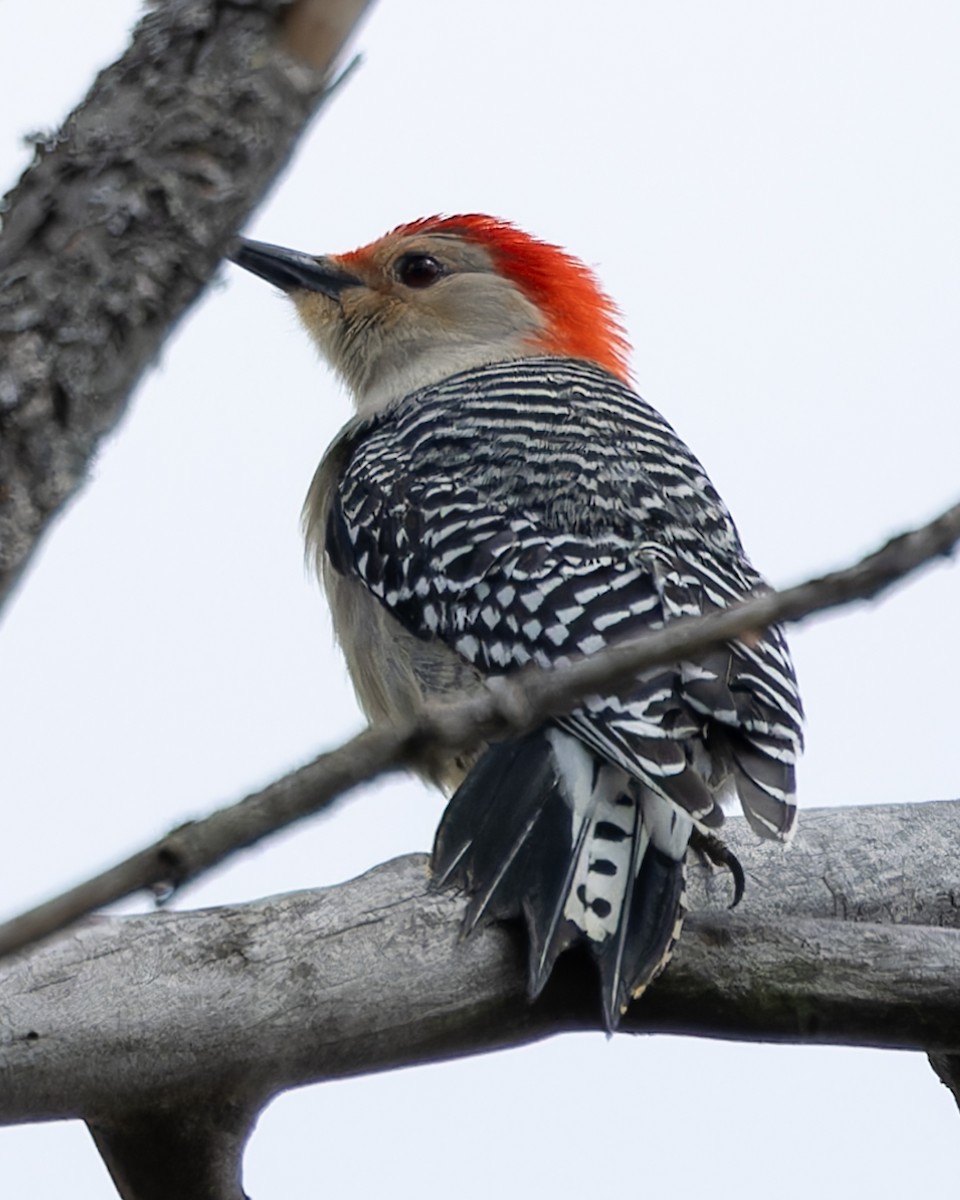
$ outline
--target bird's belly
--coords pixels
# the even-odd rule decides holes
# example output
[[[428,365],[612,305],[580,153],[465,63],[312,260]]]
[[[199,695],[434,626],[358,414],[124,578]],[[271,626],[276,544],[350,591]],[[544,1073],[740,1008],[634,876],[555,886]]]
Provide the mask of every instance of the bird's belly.
[[[438,639],[425,640],[414,636],[382,606],[360,581],[339,575],[328,562],[324,564],[323,583],[329,599],[335,632],[345,655],[349,673],[361,707],[371,722],[402,723],[427,703],[439,701],[479,684],[481,677],[473,667]],[[481,751],[465,755],[434,747],[424,752],[423,757],[413,765],[419,773],[448,791],[455,789]]]

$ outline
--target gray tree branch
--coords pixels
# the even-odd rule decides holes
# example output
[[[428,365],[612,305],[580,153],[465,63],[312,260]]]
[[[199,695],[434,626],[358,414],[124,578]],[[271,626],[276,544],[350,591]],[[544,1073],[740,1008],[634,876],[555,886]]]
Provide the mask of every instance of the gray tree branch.
[[[123,57],[99,75],[85,100],[58,132],[37,146],[35,160],[3,202],[0,238],[0,604],[7,597],[50,521],[82,484],[93,453],[124,413],[130,393],[172,329],[216,269],[225,246],[280,171],[317,106],[329,94],[331,68],[370,0],[167,0],[148,9]]]
[[[245,1200],[241,1182],[243,1152],[257,1113],[232,1099],[210,1097],[200,1104],[178,1104],[172,1108],[145,1108],[132,1105],[115,1116],[87,1122],[89,1130],[122,1200]]]
[[[941,1053],[931,1052],[928,1056],[930,1065],[940,1080],[951,1093],[956,1103],[960,1108],[960,1053]]]
[[[602,1028],[595,984],[583,961],[563,962],[540,1002],[527,1004],[522,938],[510,927],[494,926],[465,941],[459,937],[460,898],[429,893],[425,857],[411,855],[339,887],[275,897],[234,908],[90,920],[65,937],[14,957],[0,967],[0,1122],[83,1117],[106,1149],[139,1137],[138,1151],[125,1161],[151,1164],[150,1184],[120,1194],[148,1200],[155,1195],[238,1197],[241,1146],[258,1110],[281,1090],[303,1084],[516,1045],[567,1030]],[[727,875],[695,866],[691,891],[694,913],[670,967],[624,1019],[625,1032],[668,1032],[760,1040],[914,1048],[947,1056],[960,1050],[960,861],[954,851],[960,826],[960,802],[809,811],[790,849],[759,843],[740,817],[729,821],[729,840],[748,871],[747,893],[740,909],[730,913]],[[166,1154],[170,1146],[201,1148],[187,1155],[202,1177],[219,1181],[207,1191],[182,1191],[173,1170],[184,1154]]]
[[[552,671],[530,667],[509,677],[495,679],[456,702],[423,710],[401,727],[373,726],[342,746],[236,804],[217,810],[205,819],[184,825],[121,863],[0,926],[0,957],[69,925],[95,909],[146,887],[167,894],[237,851],[286,826],[325,807],[354,785],[414,760],[422,746],[435,743],[466,750],[488,740],[517,734],[573,707],[578,700],[596,690],[625,682],[647,667],[676,660],[779,621],[796,619],[862,598],[872,597],[926,563],[951,551],[960,536],[960,504],[919,529],[899,536],[852,566],[790,588],[756,597],[738,606],[702,617],[676,621],[663,629]]]

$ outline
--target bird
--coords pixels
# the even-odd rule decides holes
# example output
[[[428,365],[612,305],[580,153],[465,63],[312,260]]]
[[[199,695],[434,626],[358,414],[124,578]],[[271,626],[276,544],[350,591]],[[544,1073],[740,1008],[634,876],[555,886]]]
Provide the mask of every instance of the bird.
[[[700,463],[662,415],[638,395],[629,370],[630,348],[618,310],[588,266],[569,252],[498,217],[471,213],[418,218],[351,252],[316,255],[240,238],[231,261],[286,292],[317,349],[350,392],[356,410],[320,460],[302,514],[308,557],[318,571],[359,703],[370,721],[398,721],[418,709],[533,664],[553,669],[686,616],[709,613],[770,589],[746,556],[729,512]],[[527,932],[527,995],[535,1002],[563,952],[579,945],[596,966],[603,1022],[610,1033],[671,957],[686,910],[686,861],[697,838],[714,841],[725,807],[738,799],[749,825],[762,837],[788,841],[796,821],[795,768],[802,745],[803,710],[783,628],[774,626],[603,690],[524,735],[491,742],[468,754],[426,746],[414,768],[449,796],[430,858],[434,887],[466,894],[465,934],[494,921],[521,921]]]

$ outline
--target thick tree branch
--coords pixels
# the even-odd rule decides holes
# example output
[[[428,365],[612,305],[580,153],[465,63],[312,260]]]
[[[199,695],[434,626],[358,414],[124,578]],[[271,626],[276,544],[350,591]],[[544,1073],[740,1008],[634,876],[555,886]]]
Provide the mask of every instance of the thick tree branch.
[[[940,1080],[951,1093],[959,1108],[960,1106],[960,1053],[929,1053],[928,1058],[932,1068]]]
[[[853,566],[783,591],[757,597],[735,608],[677,622],[643,638],[616,646],[555,671],[528,669],[464,696],[462,700],[416,714],[405,726],[370,728],[339,748],[242,801],[182,827],[114,867],[50,901],[0,926],[0,957],[61,929],[97,908],[145,887],[168,893],[240,849],[324,807],[350,787],[409,762],[425,743],[467,748],[489,739],[512,735],[570,708],[591,691],[630,679],[641,669],[694,654],[720,641],[743,636],[777,621],[794,620],[861,598],[872,597],[923,564],[950,552],[960,536],[960,508],[958,504],[924,527],[894,539]]]
[[[515,1045],[566,1030],[600,1028],[596,984],[582,959],[562,959],[544,996],[532,1007],[524,998],[524,952],[516,931],[496,926],[465,942],[459,936],[462,901],[427,892],[426,858],[415,856],[390,863],[345,886],[261,901],[238,908],[91,921],[66,937],[0,965],[0,1122],[83,1116],[124,1200],[242,1200],[242,1149],[260,1109],[278,1091],[304,1083]],[[672,965],[623,1021],[626,1032],[662,1031],[757,1039],[925,1048],[936,1064],[958,1061],[960,1017],[960,865],[955,854],[960,802],[808,812],[790,852],[755,840],[741,817],[729,822],[728,840],[747,866],[749,881],[742,912],[707,911],[693,916]],[[690,881],[694,908],[726,903],[730,880],[701,866]],[[917,879],[904,875],[904,862],[925,864]]]
[[[241,1181],[243,1152],[257,1113],[234,1102],[213,1098],[201,1105],[179,1105],[164,1110],[130,1107],[113,1118],[88,1122],[90,1132],[122,1200],[246,1200]]]
[[[100,74],[87,97],[58,133],[37,148],[36,160],[5,199],[0,248],[0,603],[7,596],[53,516],[81,485],[99,442],[123,415],[130,392],[184,311],[215,271],[225,246],[280,170],[329,87],[330,69],[370,0],[167,0],[148,9],[124,57]]]
[[[429,894],[424,856],[393,861],[342,887],[267,899],[236,908],[92,920],[71,935],[12,959],[0,969],[3,1012],[0,1034],[0,1122],[83,1116],[102,1130],[128,1113],[216,1114],[220,1150],[268,1098],[288,1086],[519,1044],[564,1030],[602,1027],[595,983],[584,961],[564,960],[540,1003],[527,1004],[522,937],[500,925],[463,942],[458,933],[463,902],[447,894]],[[627,1032],[663,1031],[750,1039],[917,1048],[944,1054],[960,1051],[960,866],[953,851],[960,817],[960,802],[811,811],[790,850],[758,844],[740,817],[730,821],[730,840],[748,868],[747,896],[736,914],[716,908],[693,916],[666,975],[625,1016]],[[726,879],[702,867],[694,872],[694,907],[725,899]],[[916,879],[903,875],[904,862],[924,862]]]

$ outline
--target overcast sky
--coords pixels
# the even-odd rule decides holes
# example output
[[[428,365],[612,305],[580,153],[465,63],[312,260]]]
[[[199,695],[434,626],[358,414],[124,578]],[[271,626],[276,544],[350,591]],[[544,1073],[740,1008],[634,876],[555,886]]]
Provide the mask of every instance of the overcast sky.
[[[596,268],[626,315],[638,387],[694,448],[732,509],[752,559],[777,584],[841,563],[958,499],[960,351],[960,7],[952,0],[807,0],[803,3],[493,0],[473,7],[442,0],[382,0],[355,41],[366,62],[320,119],[248,234],[310,251],[344,251],[403,221],[433,212],[490,211],[570,248]],[[218,804],[239,797],[361,726],[318,589],[303,569],[298,513],[315,461],[348,414],[348,400],[317,361],[286,303],[263,283],[228,267],[171,341],[94,467],[89,486],[56,526],[0,626],[0,911],[7,916]],[[403,1200],[432,1189],[467,1199],[708,1190],[714,1199],[948,1195],[956,1185],[957,1110],[920,1055],[580,1035],[489,1057],[309,1089],[283,1097],[265,1113],[247,1151],[246,1189],[257,1200],[385,1194]],[[960,793],[958,567],[933,568],[882,603],[811,623],[791,637],[809,716],[800,801],[808,806],[942,799]],[[0,2],[0,181],[11,184],[28,160],[21,135],[56,125],[124,44],[138,7],[134,0],[17,4]],[[267,843],[179,897],[180,907],[232,902],[346,879],[393,855],[429,848],[442,800],[399,777],[361,791],[332,815]],[[89,1200],[114,1194],[82,1125],[0,1128],[0,1193]]]

